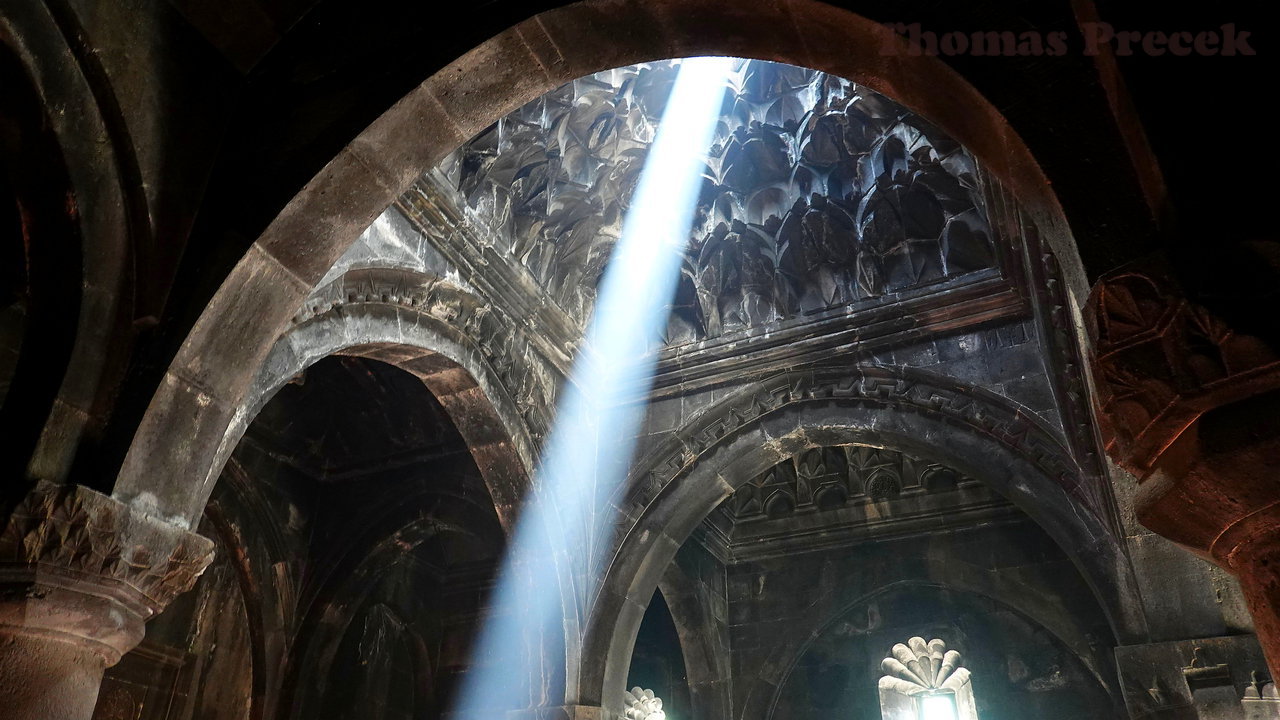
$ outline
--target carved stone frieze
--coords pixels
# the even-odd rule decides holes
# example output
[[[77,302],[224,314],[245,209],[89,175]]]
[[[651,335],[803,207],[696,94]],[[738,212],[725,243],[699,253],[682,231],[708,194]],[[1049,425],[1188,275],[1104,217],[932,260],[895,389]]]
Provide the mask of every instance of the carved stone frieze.
[[[962,526],[968,523],[1004,519],[1017,512],[1010,502],[985,485],[945,465],[916,458],[900,451],[860,444],[814,447],[795,455],[742,484],[701,523],[694,536],[713,556],[727,564],[784,556],[790,553],[844,547],[908,533]]]
[[[637,520],[675,480],[688,472],[705,452],[778,410],[805,403],[855,402],[890,409],[895,412],[918,413],[938,417],[967,431],[994,440],[1025,460],[1079,501],[1082,509],[1101,517],[1103,510],[1090,505],[1093,496],[1082,487],[1082,472],[1068,451],[1040,419],[992,393],[944,378],[902,368],[867,365],[848,368],[813,368],[776,375],[754,384],[752,391],[740,393],[704,410],[664,443],[636,461],[632,477],[613,503],[619,510],[611,527],[601,529],[609,547],[620,548]],[[888,497],[900,478],[883,469],[868,466],[865,479],[873,486],[862,491]],[[788,503],[780,501],[779,511]],[[784,475],[793,471],[783,467]]]
[[[381,268],[352,269],[312,293],[305,308],[294,319],[295,324],[304,323],[326,312],[363,304],[393,305],[429,316],[454,328],[473,345],[494,372],[535,434],[543,435],[547,429],[557,387],[566,370],[547,358],[558,354],[544,351],[548,338],[540,337],[505,314],[483,304],[471,293],[452,282],[410,271]]]
[[[927,122],[876,92],[823,73],[761,61],[743,61],[728,84],[718,133],[707,159],[702,192],[668,329],[667,343],[678,346],[749,327],[795,319],[832,307],[871,302],[997,265],[996,251],[983,207],[980,174],[970,154]],[[594,290],[622,226],[648,148],[655,134],[679,61],[667,61],[612,70],[576,80],[515,111],[463,147],[418,185],[436,185],[437,191],[413,191],[406,197],[442,192],[465,210],[468,223],[481,229],[489,246],[527,271],[566,314],[584,323],[594,302]]]
[[[860,445],[846,445],[810,449],[777,465],[739,487],[720,511],[737,524],[784,518],[798,511],[820,512],[839,509],[853,503],[878,502],[899,497],[904,491],[937,492],[953,489],[960,483],[973,481],[945,466],[917,459],[893,450]]]

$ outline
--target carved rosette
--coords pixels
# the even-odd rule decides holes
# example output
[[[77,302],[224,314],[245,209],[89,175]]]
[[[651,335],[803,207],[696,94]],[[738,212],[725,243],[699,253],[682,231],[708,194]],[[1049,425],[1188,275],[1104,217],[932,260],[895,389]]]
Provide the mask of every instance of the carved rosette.
[[[637,686],[626,692],[624,700],[626,705],[625,716],[628,720],[665,720],[666,715],[662,708],[664,702],[650,689],[643,689]]]
[[[40,482],[14,507],[0,530],[0,631],[64,636],[68,640],[85,642],[112,664],[141,639],[143,622],[167,606],[178,595],[190,589],[213,558],[213,542],[194,533],[146,515],[114,499],[80,486]]]

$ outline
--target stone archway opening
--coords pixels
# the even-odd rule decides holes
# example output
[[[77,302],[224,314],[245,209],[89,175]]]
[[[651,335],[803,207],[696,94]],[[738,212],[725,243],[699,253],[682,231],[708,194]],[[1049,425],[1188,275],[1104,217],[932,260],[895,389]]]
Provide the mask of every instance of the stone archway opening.
[[[219,559],[188,597],[152,622],[146,643],[106,676],[104,697],[145,668],[202,678],[189,693],[198,713],[208,718],[348,717],[354,706],[371,716],[417,720],[440,716],[470,664],[469,645],[477,619],[493,612],[488,592],[506,547],[506,532],[480,466],[487,447],[474,448],[459,426],[475,418],[453,420],[467,389],[437,361],[413,362],[430,354],[364,344],[311,364],[275,391],[239,438],[221,482],[214,488],[202,527],[219,538]]]
[[[1042,538],[1065,566],[1004,586],[1043,617],[1070,618],[1073,608],[1085,612],[1054,632],[1074,637],[1074,650],[1098,677],[1108,677],[1111,658],[1092,647],[1095,642],[1116,643],[1145,634],[1132,575],[1118,541],[1030,457],[986,434],[957,433],[940,409],[966,406],[990,430],[999,411],[945,399],[949,391],[900,378],[888,395],[853,379],[826,387],[820,379],[803,377],[778,382],[779,395],[760,388],[744,391],[737,403],[725,402],[668,444],[677,458],[654,452],[636,470],[646,481],[632,486],[630,502],[618,502],[635,518],[607,572],[582,654],[606,658],[606,665],[590,667],[580,678],[584,690],[601,686],[605,706],[625,682],[618,669],[625,668],[637,618],[666,566],[699,564],[681,556],[700,546],[728,566],[743,558],[743,578],[726,592],[747,603],[771,581],[758,568],[768,557],[782,563],[773,581],[781,594],[769,612],[791,599],[786,589],[806,587],[804,608],[829,586],[840,587],[841,575],[835,572],[824,584],[800,573],[788,575],[791,544],[857,545],[860,531],[870,558],[847,569],[849,577],[864,570],[885,583],[900,570],[926,583],[939,583],[938,567],[961,567],[965,561],[929,563],[929,555],[963,547],[961,527],[970,521],[979,535],[992,521],[967,514],[979,508],[950,507],[941,499],[976,498],[974,487],[990,488],[990,502],[1022,519],[1029,535]],[[732,515],[704,522],[717,506],[774,531],[732,546]],[[735,701],[732,717],[758,717],[769,708],[772,689],[744,694]],[[969,577],[949,574],[941,584],[962,587],[984,577],[1013,578],[1013,574],[991,565]],[[907,537],[901,566],[881,567],[897,533]],[[929,399],[925,411],[886,401],[892,395]],[[737,630],[756,643],[747,613],[737,615]],[[895,522],[890,507],[929,509],[912,521],[909,511]],[[773,670],[788,665],[789,656],[760,660]],[[1053,584],[1065,576],[1075,578],[1073,592]],[[821,517],[849,522],[823,530]],[[775,687],[780,678],[763,680],[761,687]],[[889,533],[883,541],[868,540],[877,532]],[[891,529],[898,520],[913,528]],[[983,477],[979,487],[964,478]],[[725,501],[736,496],[741,508]],[[981,563],[996,562],[988,553]],[[869,389],[864,401],[853,399]]]

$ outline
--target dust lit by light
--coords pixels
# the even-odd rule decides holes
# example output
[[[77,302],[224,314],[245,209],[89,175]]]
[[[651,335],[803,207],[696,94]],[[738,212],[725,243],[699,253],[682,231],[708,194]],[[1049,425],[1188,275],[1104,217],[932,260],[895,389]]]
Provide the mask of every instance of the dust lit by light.
[[[609,543],[595,536],[598,512],[610,512],[605,503],[626,476],[644,410],[635,393],[651,386],[655,355],[667,317],[703,181],[703,172],[734,60],[727,58],[693,58],[682,62],[624,220],[622,233],[600,283],[593,312],[569,379],[561,391],[555,421],[546,440],[532,491],[525,503],[494,591],[492,604],[497,610],[482,627],[455,710],[463,717],[488,715],[495,709],[527,706],[538,701],[536,689],[523,685],[530,675],[531,634],[559,626],[565,562],[572,562],[571,573],[582,579]]]
[[[926,695],[921,698],[920,707],[920,720],[957,720],[957,712],[953,696],[948,694],[940,694],[938,695]]]

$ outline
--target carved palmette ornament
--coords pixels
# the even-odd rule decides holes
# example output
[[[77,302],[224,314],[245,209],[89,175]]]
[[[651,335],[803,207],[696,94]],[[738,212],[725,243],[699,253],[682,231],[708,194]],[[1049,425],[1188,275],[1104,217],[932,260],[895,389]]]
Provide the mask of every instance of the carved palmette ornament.
[[[961,666],[961,654],[954,650],[947,650],[945,642],[937,638],[927,643],[921,637],[913,637],[905,644],[896,644],[891,651],[891,655],[882,661],[881,668],[885,675],[880,682],[881,687],[906,695],[915,695],[940,690],[960,691],[969,681],[969,671]]]
[[[643,689],[637,686],[626,692],[625,697],[626,706],[625,717],[629,720],[665,720],[666,715],[662,708],[663,703],[661,698],[657,697],[651,689]]]

